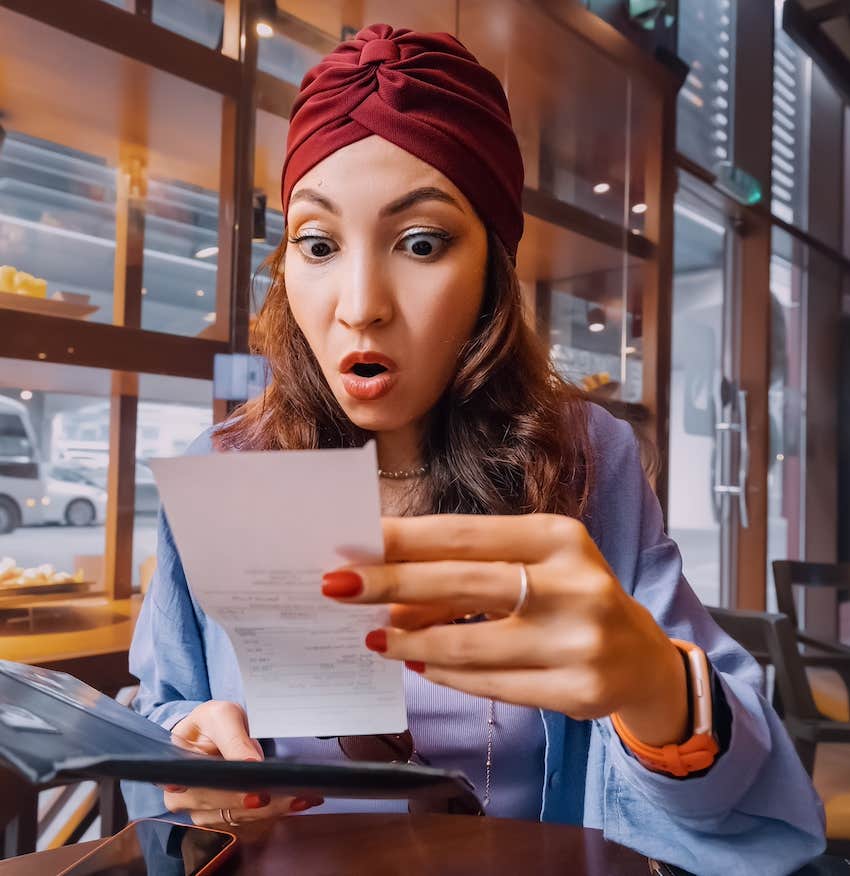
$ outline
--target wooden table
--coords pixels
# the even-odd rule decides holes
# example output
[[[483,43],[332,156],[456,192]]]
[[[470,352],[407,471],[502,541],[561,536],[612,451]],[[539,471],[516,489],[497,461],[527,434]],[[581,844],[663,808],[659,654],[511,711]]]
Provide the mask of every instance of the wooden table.
[[[285,817],[260,836],[241,835],[238,855],[220,870],[221,876],[280,874],[397,876],[514,876],[525,873],[582,876],[649,876],[646,857],[604,840],[601,831],[567,826],[505,819],[434,815],[419,816],[346,814]],[[22,857],[0,863],[0,876],[51,876],[76,861],[99,843],[92,842]]]
[[[37,604],[33,611],[37,612],[32,628],[11,632],[7,623],[0,632],[0,658],[66,672],[112,696],[122,687],[137,683],[129,674],[127,663],[130,643],[143,598],[137,595],[128,599],[113,601],[103,598],[82,597],[64,601],[61,606],[51,606],[46,602]]]

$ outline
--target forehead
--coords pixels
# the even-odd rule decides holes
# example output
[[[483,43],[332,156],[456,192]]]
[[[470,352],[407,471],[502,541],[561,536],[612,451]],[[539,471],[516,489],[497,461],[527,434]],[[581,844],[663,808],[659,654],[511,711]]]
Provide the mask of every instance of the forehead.
[[[432,186],[444,190],[472,212],[471,206],[461,191],[439,170],[403,149],[375,134],[339,149],[323,160],[300,178],[293,188],[293,195],[302,189],[314,189],[342,207],[343,211],[352,207],[366,207],[374,209],[416,188]],[[292,209],[300,208],[297,203]]]

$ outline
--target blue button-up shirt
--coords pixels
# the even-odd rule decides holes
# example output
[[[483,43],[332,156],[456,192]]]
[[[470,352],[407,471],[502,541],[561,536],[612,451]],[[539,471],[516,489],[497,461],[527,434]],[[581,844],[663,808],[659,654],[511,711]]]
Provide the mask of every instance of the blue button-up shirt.
[[[789,873],[824,850],[824,810],[778,716],[763,696],[760,667],[741,647],[719,629],[684,579],[678,546],[664,533],[661,509],[643,473],[634,436],[629,426],[593,405],[590,420],[596,467],[593,492],[584,522],[624,589],[644,605],[668,635],[700,644],[713,665],[731,715],[731,737],[727,748],[705,774],[679,779],[647,770],[626,750],[608,719],[578,722],[562,714],[541,710],[545,747],[539,817],[544,821],[579,824],[603,830],[607,838],[704,876],[770,876]],[[222,628],[202,612],[190,589],[167,520],[161,516],[156,571],[137,626],[130,654],[131,671],[141,680],[135,710],[169,729],[199,704],[211,699],[245,702],[233,648]],[[162,812],[162,797],[152,789],[137,785],[124,787],[132,817]],[[189,452],[212,452],[210,432],[203,434]]]

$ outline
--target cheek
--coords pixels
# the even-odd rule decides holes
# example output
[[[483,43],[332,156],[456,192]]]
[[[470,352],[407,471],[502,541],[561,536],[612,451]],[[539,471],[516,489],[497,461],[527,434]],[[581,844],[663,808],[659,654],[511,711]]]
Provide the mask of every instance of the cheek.
[[[329,312],[328,296],[323,293],[322,283],[313,277],[308,278],[294,259],[291,264],[287,261],[284,266],[287,298],[294,318],[309,344],[317,355],[321,355],[322,341],[327,335]]]

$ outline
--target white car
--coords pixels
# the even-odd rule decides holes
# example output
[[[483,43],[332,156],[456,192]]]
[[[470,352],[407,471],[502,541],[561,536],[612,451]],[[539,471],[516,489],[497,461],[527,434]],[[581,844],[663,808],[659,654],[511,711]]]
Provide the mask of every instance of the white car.
[[[45,494],[42,500],[42,518],[44,523],[62,523],[74,526],[87,526],[105,523],[107,494],[105,490],[80,480],[72,480],[50,476],[48,468],[48,475],[45,479]]]

